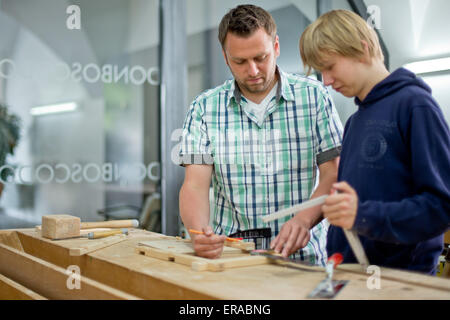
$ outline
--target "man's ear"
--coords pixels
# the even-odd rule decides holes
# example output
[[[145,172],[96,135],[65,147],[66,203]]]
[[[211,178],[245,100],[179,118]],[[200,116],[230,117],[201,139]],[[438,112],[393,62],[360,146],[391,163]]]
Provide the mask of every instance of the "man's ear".
[[[274,43],[274,47],[275,55],[276,58],[279,57],[280,53],[280,49],[279,38],[277,34],[275,37]]]
[[[225,62],[227,65],[228,67],[229,65],[228,60],[226,54],[226,53],[222,47],[222,51],[224,58]]]

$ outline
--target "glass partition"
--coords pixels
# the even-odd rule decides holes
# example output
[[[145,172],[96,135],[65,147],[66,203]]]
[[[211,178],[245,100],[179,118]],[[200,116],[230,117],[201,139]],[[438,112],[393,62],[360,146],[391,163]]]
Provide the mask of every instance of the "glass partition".
[[[9,115],[13,114],[20,118],[19,138],[11,155],[6,152],[5,162],[1,164],[1,177],[4,188],[1,197],[0,228],[35,226],[41,222],[41,216],[48,214],[68,214],[79,216],[83,222],[128,217],[141,218],[147,199],[158,193],[159,179],[159,83],[158,66],[159,44],[159,0],[95,0],[65,1],[55,0],[23,1],[5,0],[0,2],[0,105],[6,107]],[[159,230],[157,214],[155,210],[152,227],[148,223],[145,227]]]

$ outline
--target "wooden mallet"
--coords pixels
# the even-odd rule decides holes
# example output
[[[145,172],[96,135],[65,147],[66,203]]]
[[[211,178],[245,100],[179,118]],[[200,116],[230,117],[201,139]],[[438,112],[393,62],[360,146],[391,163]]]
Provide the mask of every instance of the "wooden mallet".
[[[137,228],[139,224],[138,220],[134,219],[130,220],[117,220],[93,222],[81,222],[81,218],[69,215],[47,215],[42,217],[42,223],[41,232],[42,236],[51,239],[62,239],[80,236],[80,230],[83,229],[106,228]]]

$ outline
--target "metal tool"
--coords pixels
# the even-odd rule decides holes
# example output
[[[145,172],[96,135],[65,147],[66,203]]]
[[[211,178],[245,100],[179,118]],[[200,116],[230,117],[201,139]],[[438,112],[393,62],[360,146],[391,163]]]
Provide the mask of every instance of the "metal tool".
[[[271,228],[259,228],[257,229],[240,230],[234,233],[229,235],[229,237],[234,238],[254,239],[257,238],[270,238],[272,235]]]
[[[240,238],[253,240],[254,244],[255,244],[255,248],[260,249],[266,249],[270,248],[270,242],[272,234],[271,228],[257,228],[255,229],[239,230],[236,232],[229,235],[230,238]]]
[[[308,295],[308,298],[324,298],[329,299],[334,298],[337,294],[348,282],[348,280],[337,280],[339,281],[332,280],[333,274],[334,269],[343,261],[343,256],[339,253],[335,253],[328,259],[327,264],[325,269],[326,273],[326,278],[320,282],[318,286]]]
[[[90,232],[86,234],[78,236],[66,238],[54,239],[50,239],[53,241],[64,240],[80,238],[97,239],[119,234],[123,234],[128,235],[128,229],[115,229],[117,230],[104,231]]]
[[[253,255],[263,256],[271,260],[280,260],[286,262],[303,265],[308,266],[317,266],[313,264],[303,260],[296,259],[292,259],[284,257],[281,254],[277,253],[273,250],[266,250],[260,249],[262,250],[254,250],[249,253]]]
[[[267,223],[268,222],[281,218],[288,215],[297,213],[300,211],[319,205],[323,204],[328,196],[329,195],[324,195],[319,197],[318,197],[301,203],[297,205],[292,206],[292,207],[280,210],[272,214],[266,216],[262,218],[263,222]]]
[[[324,204],[326,199],[329,195],[324,195],[319,197],[318,197],[286,209],[281,210],[262,218],[263,221],[266,222],[272,221],[291,214],[319,205]],[[369,262],[357,233],[355,231],[342,228],[344,233],[355,256],[358,262],[362,267],[365,273],[368,266],[369,266]]]
[[[369,262],[361,242],[357,234],[354,230],[347,230],[343,228],[342,229],[358,262],[362,267],[364,272],[366,272],[368,265],[369,267]]]
[[[352,250],[352,251],[358,262],[361,266],[363,268],[363,272],[366,272],[368,265],[369,267],[369,262],[361,242],[355,230],[348,230],[344,228],[342,228],[343,231]],[[336,190],[335,193],[342,193],[338,190]]]
[[[318,197],[286,209],[281,210],[262,218],[263,221],[266,222],[272,221],[291,214],[319,205],[324,204],[326,199],[329,195],[324,195],[319,197]],[[352,230],[347,230],[343,228],[344,233],[355,256],[358,262],[362,267],[365,273],[368,266],[369,266],[369,262],[362,245],[360,240],[356,232]]]

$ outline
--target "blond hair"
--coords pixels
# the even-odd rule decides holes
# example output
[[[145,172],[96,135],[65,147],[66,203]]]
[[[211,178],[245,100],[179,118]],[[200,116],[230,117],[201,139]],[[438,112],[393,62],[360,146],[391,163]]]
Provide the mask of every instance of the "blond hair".
[[[311,69],[321,70],[325,67],[324,60],[329,54],[336,54],[347,57],[359,58],[365,54],[363,40],[367,43],[370,57],[376,57],[384,61],[384,57],[380,46],[378,37],[374,30],[357,14],[353,12],[345,10],[334,10],[324,14],[306,28],[300,39],[299,47],[302,60],[309,76]]]

